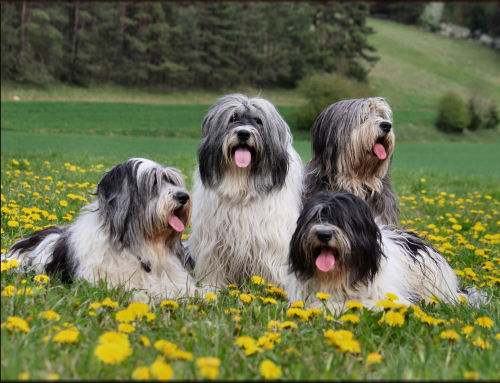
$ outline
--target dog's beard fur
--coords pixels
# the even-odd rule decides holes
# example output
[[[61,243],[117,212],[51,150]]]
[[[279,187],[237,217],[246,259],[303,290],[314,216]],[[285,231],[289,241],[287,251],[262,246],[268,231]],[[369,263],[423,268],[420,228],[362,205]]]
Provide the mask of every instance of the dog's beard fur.
[[[240,283],[252,275],[259,275],[270,282],[280,285],[286,275],[288,242],[299,212],[302,183],[302,164],[300,158],[292,146],[292,137],[288,126],[271,103],[262,99],[235,94],[222,97],[212,107],[202,123],[202,140],[198,151],[199,165],[195,175],[192,232],[188,241],[190,254],[196,259],[195,277],[205,284],[221,287],[231,283]],[[244,161],[236,159],[236,151],[242,147],[247,156]]]
[[[319,305],[319,301],[313,294],[320,291],[331,294],[331,307],[338,312],[347,300],[359,301],[369,308],[374,310],[377,302],[386,298],[385,293],[393,293],[399,297],[399,302],[406,304],[417,303],[422,299],[429,300],[432,295],[448,303],[459,303],[461,295],[468,298],[471,304],[477,305],[485,298],[478,293],[461,291],[455,274],[444,258],[431,245],[427,244],[414,233],[386,226],[378,227],[367,205],[359,197],[345,193],[319,192],[306,203],[297,223],[297,227],[290,243],[290,272],[287,284],[287,294],[291,300],[304,300]],[[322,255],[325,249],[336,258],[332,268],[321,270],[316,262],[321,251]]]
[[[6,257],[20,259],[25,267],[34,266],[40,272],[61,273],[64,282],[71,282],[75,278],[84,278],[95,284],[100,280],[106,280],[111,287],[123,284],[126,288],[145,289],[158,298],[194,292],[194,285],[183,266],[188,260],[181,242],[181,232],[190,219],[191,204],[181,175],[174,168],[168,168],[147,159],[131,159],[112,168],[97,185],[97,201],[83,208],[79,216],[71,226],[53,227],[37,232],[15,244]]]
[[[353,193],[366,201],[376,216],[380,216],[381,223],[397,223],[399,212],[396,196],[390,184],[390,178],[389,171],[395,143],[395,136],[392,128],[392,112],[388,104],[381,97],[364,99],[344,100],[331,105],[320,114],[311,129],[313,153],[313,158],[306,167],[306,182],[304,198],[305,200],[321,190],[341,191]],[[380,159],[375,153],[374,148],[377,143],[383,146],[386,155],[385,159]],[[390,127],[388,132],[381,127]]]

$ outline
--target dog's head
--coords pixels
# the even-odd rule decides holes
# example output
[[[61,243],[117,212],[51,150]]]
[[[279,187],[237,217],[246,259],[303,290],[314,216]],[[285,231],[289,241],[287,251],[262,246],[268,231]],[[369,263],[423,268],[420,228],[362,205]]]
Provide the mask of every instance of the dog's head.
[[[311,130],[312,144],[314,157],[318,159],[326,173],[330,174],[334,172],[357,177],[363,180],[374,177],[383,178],[388,171],[395,144],[391,108],[382,97],[345,100],[332,104],[318,116]]]
[[[292,141],[290,130],[288,126],[274,106],[267,100],[260,98],[249,98],[240,94],[232,94],[221,97],[211,108],[205,117],[202,124],[202,140],[198,150],[200,178],[206,187],[214,187],[219,184],[224,177],[228,177],[232,174],[248,178],[248,183],[265,192],[283,186],[288,170],[288,150]]]
[[[175,168],[165,167],[151,160],[139,158],[133,158],[112,168],[97,185],[98,207],[105,226],[109,227],[111,244],[119,247],[136,248],[143,245],[145,241],[157,242],[161,241],[170,247],[179,237],[190,219],[191,209],[191,202],[181,174]]]
[[[296,229],[291,239],[289,260],[291,269],[300,280],[307,280],[314,277],[326,280],[331,284],[347,284],[354,287],[357,283],[371,280],[377,271],[382,253],[380,245],[381,234],[366,203],[360,198],[348,193],[337,193],[329,191],[325,191],[316,194],[306,203],[298,219]]]

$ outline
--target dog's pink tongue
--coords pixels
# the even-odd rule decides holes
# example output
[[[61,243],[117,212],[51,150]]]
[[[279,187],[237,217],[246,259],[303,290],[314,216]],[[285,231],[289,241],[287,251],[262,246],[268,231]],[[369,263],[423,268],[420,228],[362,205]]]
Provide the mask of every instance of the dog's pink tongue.
[[[320,254],[316,259],[315,263],[318,269],[324,272],[326,272],[330,270],[334,267],[335,261],[334,253],[333,250],[329,249],[323,249]]]
[[[250,164],[251,160],[251,154],[249,150],[245,148],[239,148],[235,151],[234,156],[236,165],[241,168],[245,168]]]
[[[183,232],[185,227],[182,221],[175,215],[171,215],[168,219],[168,224],[177,232]]]
[[[385,149],[383,145],[379,143],[376,143],[373,148],[373,151],[378,158],[380,160],[384,160],[387,156],[386,150]]]

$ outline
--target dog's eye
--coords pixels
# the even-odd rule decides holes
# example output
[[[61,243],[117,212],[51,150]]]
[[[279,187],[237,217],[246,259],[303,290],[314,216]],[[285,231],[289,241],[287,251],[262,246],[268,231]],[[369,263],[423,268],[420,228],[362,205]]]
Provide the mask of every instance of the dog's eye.
[[[235,113],[233,113],[231,117],[229,122],[231,123],[236,122],[240,121],[239,120],[239,116]]]
[[[259,118],[255,118],[255,121],[258,125],[262,126],[263,124],[262,120]]]

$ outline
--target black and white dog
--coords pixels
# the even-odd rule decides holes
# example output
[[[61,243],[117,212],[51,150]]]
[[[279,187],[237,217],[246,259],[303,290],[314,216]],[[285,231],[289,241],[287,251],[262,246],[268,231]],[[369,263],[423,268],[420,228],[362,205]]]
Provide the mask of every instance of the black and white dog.
[[[291,273],[288,281],[286,293],[291,301],[304,300],[314,305],[320,303],[314,293],[321,292],[332,294],[327,304],[336,311],[341,311],[345,301],[354,300],[361,302],[367,308],[376,309],[376,303],[386,298],[385,293],[395,294],[400,298],[398,303],[407,304],[428,300],[433,296],[445,302],[453,304],[459,302],[461,297],[466,297],[471,304],[479,304],[481,297],[475,288],[467,292],[460,290],[456,275],[443,256],[413,232],[403,230],[390,226],[377,226],[367,204],[357,196],[347,193],[324,191],[313,196],[306,204],[298,220],[296,230],[291,240],[289,257]]]
[[[196,279],[208,286],[223,287],[230,283],[239,283],[256,274],[270,282],[281,286],[287,273],[288,244],[300,211],[303,175],[301,159],[293,147],[290,129],[274,106],[267,100],[260,98],[249,98],[240,94],[221,96],[211,108],[202,123],[202,139],[198,151],[199,164],[195,176],[193,194],[193,211],[191,235],[188,240],[189,252],[196,262],[195,271]]]
[[[105,279],[110,287],[122,285],[129,289],[143,289],[154,298],[177,297],[183,295],[193,295],[196,291],[194,281],[183,266],[188,262],[181,240],[181,235],[190,217],[191,203],[181,175],[178,171],[147,159],[133,158],[112,168],[97,185],[97,200],[83,208],[75,222],[68,226],[53,226],[37,232],[15,243],[7,254],[7,258],[20,260],[25,269],[32,267],[38,272],[60,273],[63,281],[71,283],[75,278],[84,278],[93,284]]]
[[[319,115],[311,129],[311,135],[313,158],[306,166],[304,200],[323,190],[328,190],[353,193],[367,202],[371,209],[378,223],[397,225],[399,217],[399,209],[397,197],[391,185],[389,171],[395,144],[395,136],[392,127],[392,110],[383,98],[368,98],[345,100],[332,104]]]

